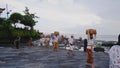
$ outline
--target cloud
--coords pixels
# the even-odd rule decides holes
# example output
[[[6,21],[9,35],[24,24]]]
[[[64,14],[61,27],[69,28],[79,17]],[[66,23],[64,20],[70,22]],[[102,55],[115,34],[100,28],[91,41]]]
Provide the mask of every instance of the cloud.
[[[53,32],[56,28],[57,29],[61,31],[64,29],[65,30],[70,29],[77,26],[78,25],[84,25],[82,26],[86,25],[99,24],[102,19],[103,18],[101,18],[95,14],[93,13],[85,6],[77,4],[74,3],[73,0],[68,0],[70,1],[64,0],[60,0],[62,1],[58,0],[53,1],[55,0],[50,0],[46,1],[43,5],[42,3],[42,6],[44,6],[39,8],[41,9],[37,11],[37,13],[41,18],[42,19],[47,20],[47,24],[45,23],[41,24],[42,26],[45,25],[47,26],[45,27],[48,31],[51,30],[49,31],[53,30]],[[53,27],[50,29],[49,29],[52,25]],[[40,6],[41,6],[41,4],[39,5]]]
[[[42,17],[48,20],[52,20],[57,22],[58,21],[62,21],[63,22],[64,20],[64,23],[68,23],[68,24],[72,23],[82,25],[87,25],[85,24],[89,25],[94,23],[96,23],[94,24],[99,23],[100,20],[102,20],[100,17],[95,14],[91,12],[90,11],[89,9],[81,5],[76,5],[72,2],[70,2],[66,0],[68,2],[64,2],[64,1],[59,4],[51,5],[51,2],[54,2],[50,0],[51,1],[50,4],[48,0],[47,6],[48,5],[50,5],[45,8],[41,8],[40,12],[38,14]],[[59,0],[55,0],[58,2],[59,2]],[[73,0],[69,0],[71,1]]]
[[[84,31],[89,28],[93,28],[97,29],[100,34],[112,34],[117,33],[117,35],[120,31],[118,30],[119,28],[120,22],[119,18],[119,13],[120,9],[116,6],[119,6],[119,1],[105,0],[107,1],[102,0],[98,1],[94,0],[91,1],[87,0],[18,0],[0,0],[0,6],[6,7],[5,6],[5,4],[7,4],[9,5],[9,9],[12,9],[12,12],[18,12],[22,13],[26,6],[29,8],[31,13],[37,13],[35,14],[41,18],[36,20],[38,20],[38,22],[34,28],[40,31],[45,32],[51,33],[51,32],[55,31],[59,31],[65,33],[78,33],[80,32],[84,34]],[[6,14],[1,14],[4,15]]]

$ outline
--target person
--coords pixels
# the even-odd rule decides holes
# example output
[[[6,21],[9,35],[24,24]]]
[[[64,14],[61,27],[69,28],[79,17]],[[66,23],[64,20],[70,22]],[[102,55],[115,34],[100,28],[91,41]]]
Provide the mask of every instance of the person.
[[[49,46],[53,46],[54,42],[54,36],[51,35],[50,38]]]
[[[20,43],[20,37],[19,36],[17,37],[16,38],[14,42],[14,46],[15,44],[16,49],[19,49]]]
[[[120,46],[118,45],[113,45],[109,50],[108,52],[109,56],[109,68],[120,68]]]
[[[45,38],[44,39],[44,34],[41,34],[40,37],[40,46],[44,46],[44,42]]]
[[[30,47],[33,46],[32,39],[32,37],[30,37],[28,43],[29,48]]]
[[[96,30],[94,29],[88,29],[90,30],[86,30],[86,33],[88,37],[88,41],[87,39],[88,43],[87,50],[88,57],[87,55],[86,65],[89,66],[87,65],[91,64],[91,68],[94,68],[94,64],[93,53],[94,42],[96,37]]]
[[[118,40],[117,44],[120,45],[120,35],[119,33]]]
[[[86,52],[87,48],[87,43],[88,45],[87,39],[84,39],[84,52]]]
[[[67,53],[68,54],[71,56],[72,54],[74,57],[75,53],[73,50],[74,46],[74,36],[70,36],[72,37],[68,39],[69,44],[70,48]]]
[[[95,35],[91,34],[88,35],[88,40],[87,53],[88,54],[86,64],[87,65],[91,64],[91,67],[94,68],[94,62],[93,55],[93,51],[94,43]]]
[[[68,44],[68,39],[66,38],[65,37],[64,42],[65,50]]]
[[[80,43],[82,41],[82,37],[80,37],[79,39]]]
[[[82,42],[82,37],[80,37],[77,42],[77,45],[79,49],[83,46],[81,44]]]
[[[50,37],[48,36],[47,35],[44,41],[46,47],[48,48],[49,47]]]
[[[59,35],[55,34],[54,36],[53,49],[54,51],[58,51],[58,47],[59,39]]]

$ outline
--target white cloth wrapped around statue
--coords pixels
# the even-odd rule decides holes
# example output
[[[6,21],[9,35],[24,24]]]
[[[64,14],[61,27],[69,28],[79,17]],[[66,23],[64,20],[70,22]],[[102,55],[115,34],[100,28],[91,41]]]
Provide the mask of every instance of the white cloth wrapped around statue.
[[[109,68],[120,68],[120,46],[118,45],[114,45],[114,47],[113,45],[109,51],[109,53],[110,61]]]

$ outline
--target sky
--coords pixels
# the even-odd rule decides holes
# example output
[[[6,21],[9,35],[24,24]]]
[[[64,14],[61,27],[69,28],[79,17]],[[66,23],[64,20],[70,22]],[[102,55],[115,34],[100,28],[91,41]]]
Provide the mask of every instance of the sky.
[[[92,28],[97,30],[97,34],[100,35],[116,35],[120,34],[120,0],[0,0],[0,8],[6,8],[6,4],[8,4],[8,11],[11,10],[13,10],[9,13],[11,14],[15,12],[19,12],[23,14],[25,7],[27,7],[30,9],[30,13],[34,13],[37,15],[35,16],[41,17],[35,20],[39,22],[34,26],[35,29],[41,31],[39,32],[47,33],[51,33],[55,31],[59,31],[60,33],[77,34],[85,34],[86,29]],[[1,15],[1,17],[6,17],[6,11],[4,11]]]

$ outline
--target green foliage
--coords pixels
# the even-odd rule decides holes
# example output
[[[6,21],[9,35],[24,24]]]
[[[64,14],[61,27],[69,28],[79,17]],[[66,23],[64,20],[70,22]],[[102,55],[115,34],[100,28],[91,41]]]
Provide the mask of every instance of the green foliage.
[[[34,12],[34,14],[32,13],[29,12],[29,8],[27,7],[26,6],[24,11],[22,11],[26,14],[24,15],[27,15],[33,18],[38,18],[40,17],[36,16]]]
[[[101,47],[101,44],[98,43],[97,45],[96,43],[96,47]]]
[[[35,38],[39,38],[40,34],[41,33],[34,31],[36,30],[30,30],[18,29],[14,29],[12,32],[13,37],[15,37],[19,35],[21,38],[21,42],[26,43],[28,41],[30,37]]]
[[[12,14],[11,14],[9,19],[13,21],[13,23],[15,23],[19,21],[17,20],[22,20],[23,16],[19,13],[14,13]]]
[[[5,18],[0,18],[0,24],[2,24],[5,20]]]
[[[22,19],[21,23],[27,26],[30,26],[32,28],[35,24],[36,22],[32,19],[33,18],[28,15],[24,15],[26,16],[23,16],[23,21]]]
[[[7,38],[11,36],[11,32],[13,28],[10,23],[13,21],[8,20],[4,20],[0,26],[0,38],[3,37],[3,38]]]
[[[35,18],[40,18],[37,16],[35,16],[35,14],[29,12],[28,6],[27,8],[26,6],[24,12],[25,14],[22,21],[23,24],[31,27],[32,31],[33,30],[33,26],[37,23],[34,19]]]
[[[19,13],[15,13],[11,14],[9,20],[14,21],[11,23],[15,23],[14,24],[18,22],[19,20],[20,22],[20,23],[25,25],[26,26],[32,27],[31,28],[33,31],[33,26],[37,23],[34,19],[34,18],[38,18],[39,17],[35,16],[35,14],[30,13],[28,8],[26,6],[24,13],[26,14],[24,15],[23,15]]]
[[[38,37],[39,39],[40,33],[34,30],[33,27],[36,23],[36,20],[35,22],[34,18],[38,17],[34,15],[36,14],[33,14],[29,13],[29,9],[27,7],[25,10],[25,15],[23,15],[19,13],[14,13],[10,15],[9,19],[1,18],[0,19],[0,44],[2,40],[3,43],[3,41],[6,42],[13,42],[15,38],[15,37],[19,36],[23,39],[29,38],[30,37],[34,37],[32,38]],[[14,24],[18,22],[19,20],[19,23],[24,24],[26,26],[32,27],[31,28],[31,30],[19,28],[13,27],[12,24]]]

